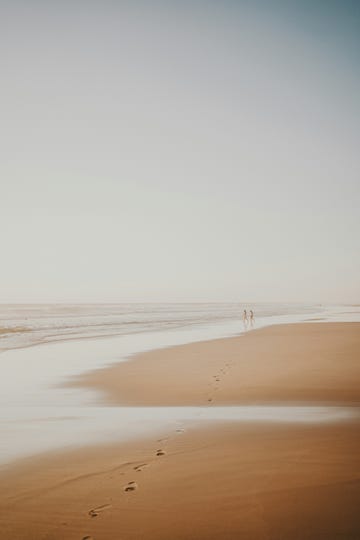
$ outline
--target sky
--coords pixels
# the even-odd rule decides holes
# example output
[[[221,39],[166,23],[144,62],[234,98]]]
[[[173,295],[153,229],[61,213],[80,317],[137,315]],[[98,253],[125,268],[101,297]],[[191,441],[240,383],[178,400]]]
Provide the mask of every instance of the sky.
[[[263,0],[72,1],[0,0],[0,150],[0,302],[68,302],[279,301],[360,303],[360,150],[360,2],[345,0]]]

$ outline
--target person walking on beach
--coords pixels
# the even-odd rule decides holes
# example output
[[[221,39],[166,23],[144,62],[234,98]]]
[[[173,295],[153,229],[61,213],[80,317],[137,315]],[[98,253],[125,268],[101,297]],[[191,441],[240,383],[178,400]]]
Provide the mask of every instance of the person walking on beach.
[[[252,327],[254,324],[254,314],[253,310],[250,310],[250,323]]]
[[[243,318],[242,316],[244,326],[246,329],[248,322],[248,318],[246,309],[244,309],[243,314]]]

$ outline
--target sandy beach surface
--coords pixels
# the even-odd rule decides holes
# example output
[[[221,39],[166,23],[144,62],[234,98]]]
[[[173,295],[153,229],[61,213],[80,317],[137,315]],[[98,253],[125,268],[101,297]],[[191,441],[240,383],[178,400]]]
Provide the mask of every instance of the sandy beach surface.
[[[261,422],[190,422],[171,431],[142,440],[48,454],[21,461],[2,471],[0,477],[0,531],[6,540],[63,540],[208,539],[287,539],[360,539],[360,424],[358,419],[349,420],[323,423]],[[72,384],[90,386],[102,390],[103,400],[112,404],[160,406],[266,404],[270,405],[315,404],[360,406],[360,323],[314,323],[268,327],[239,337],[192,344],[141,354],[129,361],[87,374]]]
[[[72,384],[103,389],[104,400],[113,404],[164,406],[201,405],[214,401],[218,405],[288,403],[360,404],[360,364],[359,360],[360,334],[360,323],[336,323],[316,324],[315,323],[272,326],[250,332],[243,336],[209,341],[148,352],[138,355],[129,362],[116,364],[112,367],[91,372]]]

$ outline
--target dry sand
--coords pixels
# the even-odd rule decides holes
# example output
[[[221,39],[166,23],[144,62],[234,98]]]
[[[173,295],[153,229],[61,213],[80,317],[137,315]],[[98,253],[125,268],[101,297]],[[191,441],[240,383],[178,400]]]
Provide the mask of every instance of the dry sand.
[[[96,540],[190,540],[270,539],[277,540],[360,539],[360,424],[354,421],[330,424],[225,423],[211,427],[191,424],[184,431],[167,433],[159,440],[155,438],[125,444],[91,448],[66,453],[52,454],[23,461],[1,474],[0,530],[5,540],[82,540],[87,537]],[[129,362],[98,371],[85,381],[108,391],[111,402],[151,404],[196,404],[317,402],[355,404],[359,402],[360,382],[360,324],[330,324],[280,326],[256,331],[243,337],[189,345],[141,355]]]
[[[218,405],[243,404],[294,403],[351,403],[360,404],[360,323],[328,323],[314,324],[310,323],[275,326],[249,332],[243,336],[209,341],[148,352],[134,357],[128,362],[115,364],[111,367],[91,372],[72,384],[104,390],[104,400],[113,404],[142,405],[203,405],[212,399]]]

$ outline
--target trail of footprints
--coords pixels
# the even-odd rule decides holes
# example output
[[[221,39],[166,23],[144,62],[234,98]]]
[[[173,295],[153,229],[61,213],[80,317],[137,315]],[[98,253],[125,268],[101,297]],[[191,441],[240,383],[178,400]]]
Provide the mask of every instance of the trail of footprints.
[[[222,376],[225,376],[228,372],[230,367],[230,363],[226,363],[224,367],[220,368],[219,372],[212,376],[213,380],[214,379],[212,383],[210,383],[211,388],[212,386],[212,391],[208,398],[208,402],[211,403],[214,401],[214,393],[219,389]]]
[[[103,512],[111,508],[112,508],[112,504],[104,504],[91,509],[88,511],[88,515],[92,518],[96,518]],[[132,492],[138,489],[138,483],[133,480],[128,482],[124,487],[123,485],[123,491],[126,493]],[[136,473],[141,472],[151,464],[144,462],[136,465],[132,468]],[[165,456],[166,454],[165,449],[160,448],[155,451],[155,458]],[[82,538],[82,540],[96,540],[91,536],[87,535]],[[186,429],[180,428],[176,429],[176,433],[183,433]],[[167,442],[168,438],[158,440],[158,442]]]
[[[212,403],[214,399],[214,395],[213,393],[219,389],[219,384],[221,381],[222,376],[225,376],[229,370],[231,364],[226,363],[224,367],[220,369],[218,373],[213,376],[213,382],[209,384],[212,386],[212,393],[208,398],[208,402]],[[91,509],[88,513],[91,518],[95,518],[108,509],[112,508],[112,504],[105,504]],[[137,482],[131,479],[123,488],[124,493],[130,493],[136,491],[139,487]],[[143,462],[133,467],[133,470],[138,473],[143,471],[146,468],[151,464]],[[161,457],[166,455],[166,451],[162,448],[158,448],[155,453],[155,457]],[[83,537],[82,540],[95,540],[93,537],[88,535]],[[183,433],[185,430],[181,428],[176,429],[176,433]],[[157,441],[161,443],[166,442],[169,438],[164,438]]]

